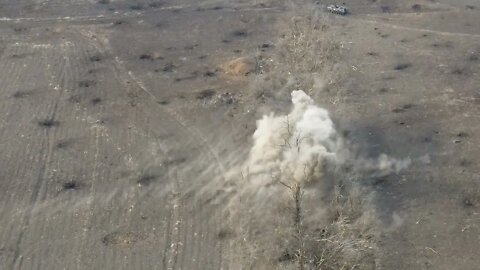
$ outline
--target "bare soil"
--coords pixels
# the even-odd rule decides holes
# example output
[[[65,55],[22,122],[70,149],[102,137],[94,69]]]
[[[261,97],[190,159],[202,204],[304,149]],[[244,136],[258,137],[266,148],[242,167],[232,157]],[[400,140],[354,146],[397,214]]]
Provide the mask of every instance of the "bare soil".
[[[328,109],[339,130],[363,157],[377,157],[383,153],[396,158],[411,158],[412,164],[406,169],[383,177],[359,179],[359,184],[372,195],[371,207],[377,215],[373,264],[365,264],[362,269],[478,269],[480,244],[479,132],[480,128],[480,3],[473,0],[400,1],[386,0],[343,0],[351,13],[347,16],[327,14],[324,7],[334,1],[271,1],[160,0],[156,1],[107,0],[31,1],[0,1],[0,218],[0,269],[243,269],[249,264],[235,256],[235,246],[243,238],[238,233],[240,224],[230,223],[224,208],[235,193],[223,180],[232,167],[239,166],[247,159],[257,118],[268,112],[285,113],[290,109],[290,92],[301,86],[321,106]],[[313,14],[322,18],[317,38],[329,46],[318,52],[292,58],[281,44],[294,28],[296,18],[304,19]],[[273,249],[275,263],[262,269],[296,269],[296,255]],[[286,76],[275,76],[272,72],[290,69],[301,72],[299,84],[289,84]],[[291,65],[306,58],[314,62],[319,74]],[[316,83],[316,77],[324,83],[320,88]]]

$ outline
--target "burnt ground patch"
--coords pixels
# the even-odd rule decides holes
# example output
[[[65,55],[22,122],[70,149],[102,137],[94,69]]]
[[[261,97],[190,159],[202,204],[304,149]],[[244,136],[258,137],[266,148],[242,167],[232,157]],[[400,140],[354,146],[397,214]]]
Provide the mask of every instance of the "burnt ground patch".
[[[130,5],[129,8],[130,10],[137,11],[144,9],[144,6],[141,4],[132,4],[134,5]]]
[[[407,122],[404,120],[399,120],[395,121],[395,123],[401,126],[403,126],[407,125]]]
[[[97,105],[101,103],[102,101],[102,99],[98,97],[91,99],[92,106],[93,105]]]
[[[222,228],[222,230],[221,228],[217,234],[217,238],[221,240],[226,239],[232,236],[233,235],[232,231],[226,228]]]
[[[162,21],[155,23],[155,27],[160,28],[164,28],[169,25],[166,23],[168,22]]]
[[[384,94],[388,92],[388,89],[385,87],[383,87],[379,89],[378,92],[382,94]]]
[[[216,91],[212,89],[205,89],[207,90],[203,90],[196,94],[196,99],[202,100],[205,99],[209,99],[213,97],[216,93]]]
[[[205,77],[215,77],[217,74],[216,75],[217,71],[218,70],[208,70],[204,72],[203,75]]]
[[[264,43],[260,45],[259,48],[264,49],[270,49],[275,47],[275,45],[271,43]]]
[[[386,76],[382,76],[381,79],[385,81],[389,81],[397,79],[396,78],[396,77],[392,75],[388,75]]]
[[[98,73],[102,71],[102,68],[92,68],[88,70],[87,73],[90,74],[94,74]]]
[[[28,28],[23,26],[16,26],[12,27],[12,28],[15,33],[23,33],[28,31]]]
[[[115,231],[117,232],[113,232],[106,235],[101,239],[102,243],[106,246],[116,246],[114,245],[130,246],[144,239],[145,238],[141,235],[137,233],[130,231],[125,232]]]
[[[395,113],[401,113],[405,112],[413,107],[413,105],[411,104],[406,104],[404,105],[403,105],[399,107],[393,109],[392,112]]]
[[[179,82],[183,81],[192,80],[196,79],[198,77],[198,73],[199,72],[195,71],[190,74],[190,75],[182,77],[178,77],[174,79],[175,82]]]
[[[158,178],[158,176],[153,174],[145,174],[141,176],[139,177],[141,178],[137,179],[136,183],[141,186],[147,186],[151,184],[157,180]]]
[[[91,62],[99,62],[103,60],[103,57],[101,55],[95,54],[97,55],[93,55],[89,58]]]
[[[280,256],[279,256],[277,260],[280,262],[292,262],[296,260],[298,256],[297,255],[295,251],[285,250],[284,250]]]
[[[142,54],[137,58],[140,60],[148,60],[152,61],[155,59],[151,56],[153,55],[147,54]]]
[[[96,85],[96,81],[94,80],[83,80],[79,82],[78,81],[78,86],[82,88],[88,88],[92,87]]]
[[[411,7],[412,10],[416,12],[418,12],[422,11],[422,6],[419,4],[413,4]]]
[[[118,26],[128,24],[128,21],[120,19],[115,21],[114,20],[113,25],[114,25]]]
[[[393,69],[399,71],[404,70],[411,67],[413,65],[410,63],[399,63],[401,64],[396,64]]]
[[[81,95],[76,94],[71,96],[66,100],[70,103],[72,103],[77,104],[81,102],[83,98],[82,97]]]
[[[61,140],[56,143],[55,146],[56,149],[64,149],[69,147],[74,144],[76,140],[72,139],[63,139],[65,140]]]
[[[474,205],[474,204],[470,198],[464,198],[462,202],[463,206],[467,208],[473,207]]]
[[[382,38],[386,38],[390,36],[390,34],[384,33],[383,33],[379,31],[378,33],[377,31],[377,35],[381,37]]]
[[[198,47],[199,47],[199,44],[197,43],[193,44],[184,46],[184,49],[187,50],[193,50]]]
[[[459,165],[463,167],[468,167],[472,165],[473,163],[473,162],[465,158],[463,158],[459,161]]]
[[[232,37],[241,38],[247,37],[249,35],[247,30],[243,29],[238,29],[240,30],[235,30],[230,33],[231,38]]]
[[[148,4],[149,7],[154,8],[162,7],[164,4],[165,3],[158,1],[154,1],[156,2],[152,2]]]
[[[174,62],[168,62],[170,63],[166,63],[162,68],[155,69],[154,72],[162,72],[169,73],[174,71],[176,67],[173,63]]]
[[[389,13],[393,10],[392,9],[390,6],[384,5],[380,7],[381,11],[384,13]]]
[[[455,135],[457,141],[458,140],[463,140],[468,138],[469,136],[469,134],[467,132],[461,131],[459,132]]]
[[[38,125],[45,128],[51,128],[59,126],[60,123],[52,118],[48,118],[46,119],[40,120],[38,121]]]
[[[464,75],[468,73],[468,70],[465,68],[464,68],[458,67],[460,68],[456,68],[452,69],[451,74],[456,75]]]
[[[12,98],[19,99],[25,98],[31,95],[31,92],[29,91],[17,91],[12,94]]]
[[[64,182],[62,185],[62,190],[65,191],[77,190],[77,189],[81,188],[81,184],[78,182],[74,180],[69,180],[71,181]]]
[[[30,56],[34,55],[34,53],[20,53],[18,54],[12,54],[10,57],[14,59],[22,59],[27,57]]]
[[[445,41],[447,42],[436,42],[431,44],[431,45],[433,48],[442,49],[448,49],[453,47],[453,43],[449,41]]]
[[[179,157],[181,158],[169,159],[163,162],[164,165],[168,167],[169,166],[177,166],[187,161],[187,158],[183,157]]]

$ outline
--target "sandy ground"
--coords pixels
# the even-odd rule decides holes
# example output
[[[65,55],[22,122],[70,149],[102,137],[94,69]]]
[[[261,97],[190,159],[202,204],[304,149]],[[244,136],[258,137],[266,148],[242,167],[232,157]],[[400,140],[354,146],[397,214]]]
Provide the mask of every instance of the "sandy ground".
[[[3,1],[0,5],[0,121],[0,269],[240,269],[241,262],[233,262],[237,228],[226,219],[224,211],[232,194],[222,181],[231,169],[247,160],[256,121],[266,112],[288,112],[290,87],[260,95],[254,90],[261,75],[270,71],[265,66],[281,52],[278,42],[286,35],[294,17],[304,4],[276,1],[86,1]],[[375,259],[375,269],[478,269],[480,244],[479,150],[478,145],[480,93],[480,4],[476,1],[431,0],[419,1],[346,1],[352,13],[344,17],[324,13],[322,7],[330,1],[309,5],[310,11],[318,9],[325,27],[325,38],[338,45],[333,53],[339,56],[325,64],[332,68],[320,76],[328,87],[305,89],[319,105],[329,110],[338,127],[362,156],[375,157],[383,153],[396,158],[410,158],[413,162],[407,169],[386,176],[362,180],[362,185],[374,194],[373,206],[378,214]],[[257,59],[248,74],[227,73],[226,63],[239,57]]]

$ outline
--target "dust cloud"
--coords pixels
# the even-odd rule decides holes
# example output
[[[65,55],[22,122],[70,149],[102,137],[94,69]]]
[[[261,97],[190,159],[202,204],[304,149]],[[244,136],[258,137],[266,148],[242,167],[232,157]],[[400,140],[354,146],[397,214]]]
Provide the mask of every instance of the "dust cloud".
[[[363,189],[361,182],[369,177],[399,172],[410,165],[410,159],[401,160],[390,157],[385,154],[373,159],[363,157],[354,151],[349,142],[338,132],[327,110],[316,105],[313,99],[303,91],[299,90],[291,92],[292,110],[284,115],[266,114],[256,122],[256,129],[253,135],[253,144],[245,163],[231,170],[227,178],[229,194],[233,194],[226,208],[232,227],[237,228],[235,244],[239,248],[235,255],[240,265],[244,266],[247,261],[252,262],[251,266],[262,269],[262,265],[267,269],[278,260],[282,261],[281,256],[296,258],[280,264],[284,266],[310,258],[312,262],[323,252],[341,249],[332,260],[332,264],[343,263],[354,265],[359,262],[366,265],[372,263],[372,253],[375,245],[369,236],[375,230],[375,210],[371,203],[372,193]],[[317,242],[322,238],[326,242]]]
[[[328,164],[335,166],[351,163],[356,170],[363,171],[373,171],[377,174],[384,174],[397,173],[412,164],[410,159],[397,159],[384,154],[374,159],[362,157],[350,150],[349,144],[337,131],[328,111],[316,105],[313,99],[303,91],[298,90],[291,93],[292,109],[288,115],[276,115],[272,113],[265,115],[257,121],[257,128],[253,135],[253,145],[250,151],[249,157],[243,169],[243,175],[248,174],[252,179],[252,184],[257,185],[265,184],[262,174],[268,179],[290,184],[304,184],[312,180],[321,179]]]
[[[300,183],[313,178],[320,178],[322,174],[322,168],[326,160],[336,161],[338,150],[342,148],[342,140],[337,134],[336,130],[327,110],[314,105],[314,101],[303,91],[292,91],[293,110],[287,115],[274,116],[274,114],[264,115],[257,123],[257,128],[253,135],[254,143],[247,164],[250,175],[267,174],[280,181]]]

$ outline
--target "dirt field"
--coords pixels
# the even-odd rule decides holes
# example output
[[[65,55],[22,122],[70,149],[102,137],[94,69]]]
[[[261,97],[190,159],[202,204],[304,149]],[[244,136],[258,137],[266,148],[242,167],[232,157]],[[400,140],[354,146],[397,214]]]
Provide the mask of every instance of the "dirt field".
[[[480,141],[480,2],[473,0],[343,0],[351,13],[345,17],[326,13],[324,7],[334,1],[204,0],[135,0],[1,1],[0,13],[0,269],[442,269],[478,270],[480,243]],[[300,154],[292,162],[289,140],[296,141],[299,154],[303,141],[291,135],[290,122],[294,123],[290,92],[303,89],[319,107],[327,109],[334,127],[326,141],[305,140],[312,149],[322,145],[335,159],[316,154],[311,176],[297,181],[283,170],[283,165],[299,165]],[[285,142],[271,163],[255,155],[263,116],[273,112],[288,125]],[[267,134],[274,138],[279,128]]]

